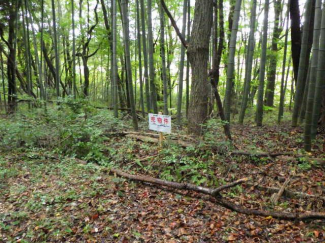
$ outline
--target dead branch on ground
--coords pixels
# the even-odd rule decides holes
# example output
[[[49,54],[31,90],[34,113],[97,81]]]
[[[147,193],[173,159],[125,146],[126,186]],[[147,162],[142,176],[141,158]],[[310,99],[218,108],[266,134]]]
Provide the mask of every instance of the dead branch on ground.
[[[198,186],[192,184],[186,183],[180,183],[163,180],[143,175],[133,175],[122,171],[118,169],[111,169],[110,172],[122,177],[137,181],[143,182],[175,189],[192,191],[208,195],[214,198],[217,204],[237,212],[252,215],[264,216],[266,217],[271,216],[274,218],[288,220],[300,220],[321,219],[325,219],[325,212],[311,212],[301,213],[297,212],[293,213],[289,213],[276,211],[270,211],[254,209],[246,208],[246,207],[232,202],[227,199],[220,194],[223,190],[248,181],[248,179],[244,178],[223,186],[214,189]]]

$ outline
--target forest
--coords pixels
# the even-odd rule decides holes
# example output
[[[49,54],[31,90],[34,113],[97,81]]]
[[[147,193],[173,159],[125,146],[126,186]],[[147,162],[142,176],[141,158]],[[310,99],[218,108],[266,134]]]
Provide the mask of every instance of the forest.
[[[325,0],[112,0],[0,0],[0,242],[263,242],[325,242]]]

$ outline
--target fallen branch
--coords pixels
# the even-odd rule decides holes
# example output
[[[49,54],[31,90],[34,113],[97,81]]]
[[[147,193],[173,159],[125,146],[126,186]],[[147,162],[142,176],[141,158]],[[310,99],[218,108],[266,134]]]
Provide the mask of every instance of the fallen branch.
[[[289,152],[277,153],[258,152],[252,152],[246,151],[236,150],[229,153],[232,155],[241,155],[255,157],[270,157],[272,158],[280,156],[289,155],[296,155],[294,154]]]
[[[147,136],[143,136],[135,134],[128,134],[124,136],[131,138],[145,142],[152,143],[158,143],[160,139]],[[181,140],[174,140],[170,142],[173,143],[175,143],[183,147],[186,147],[195,146],[194,144],[188,143]]]
[[[125,136],[130,134],[140,136],[146,136],[150,137],[159,138],[159,133],[143,132],[127,131],[124,131],[120,132],[107,132],[102,135],[109,136]],[[177,140],[184,141],[179,139],[181,138],[193,142],[193,144],[187,144],[187,146],[194,146],[197,142],[195,139],[189,136],[185,135],[175,134],[177,135],[171,134],[170,135],[169,133],[168,138],[173,140]]]
[[[290,177],[288,178],[287,178],[285,182],[283,184],[278,192],[279,193],[274,193],[271,198],[270,200],[273,204],[277,204],[279,199],[282,195],[285,189],[289,183],[291,179]]]
[[[241,179],[232,183],[222,186],[218,188],[214,189],[198,186],[192,184],[186,183],[180,183],[163,180],[143,175],[133,175],[122,171],[118,169],[111,169],[110,172],[122,177],[137,181],[145,182],[156,185],[160,186],[164,186],[176,189],[193,191],[212,196],[216,203],[227,208],[237,212],[251,215],[266,216],[264,217],[271,216],[274,218],[289,220],[297,220],[320,219],[325,219],[325,213],[321,212],[310,212],[299,214],[298,212],[294,213],[290,213],[271,211],[260,210],[254,209],[250,209],[240,205],[231,202],[219,194],[222,191],[233,186],[246,182],[248,180],[247,178]]]

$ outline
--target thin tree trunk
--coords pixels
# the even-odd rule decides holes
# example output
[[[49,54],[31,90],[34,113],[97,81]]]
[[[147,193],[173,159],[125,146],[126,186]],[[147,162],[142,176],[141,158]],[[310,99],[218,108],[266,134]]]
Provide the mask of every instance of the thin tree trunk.
[[[240,15],[241,1],[242,0],[236,0],[236,3],[234,12],[234,16],[232,26],[231,36],[229,44],[229,54],[227,64],[227,75],[226,90],[224,107],[225,111],[225,116],[227,121],[230,122],[231,97],[232,89],[233,89],[234,75],[234,62],[236,47],[236,42],[238,27]]]
[[[26,75],[27,85],[28,95],[31,95],[32,91],[32,83],[31,64],[29,38],[29,24],[27,18],[27,13],[26,4],[26,0],[22,9],[22,20],[23,26],[26,26],[26,28],[23,28],[23,38],[25,50],[25,55],[26,67],[25,65],[26,71]],[[25,8],[25,13],[24,11],[23,7]]]
[[[161,5],[162,4],[159,4],[160,24],[160,46],[161,58],[162,64],[161,62],[162,68],[162,74],[163,88],[163,92],[164,110],[164,114],[167,115],[168,115],[168,87],[167,74],[166,67],[165,48],[165,28],[164,30],[165,20],[164,11]]]
[[[142,35],[141,37],[141,32],[140,28],[141,28],[140,24],[139,1],[140,0],[136,0],[136,9],[137,27],[137,43],[138,47],[139,63],[139,69],[140,87],[140,104],[143,118],[144,116],[145,118],[144,98],[143,87],[143,81],[142,62],[142,54],[141,41]]]
[[[129,26],[128,9],[127,0],[121,0],[121,9],[123,21],[123,30],[124,38],[125,58],[127,77],[127,85],[129,93],[130,101],[130,105],[133,124],[133,126],[134,130],[138,130],[137,115],[136,115],[134,98],[133,89],[132,74],[132,70],[130,56],[129,35]]]
[[[263,116],[263,105],[264,85],[265,71],[266,61],[267,43],[268,23],[269,2],[269,0],[266,0],[265,3],[264,14],[263,33],[263,37],[261,49],[261,54],[259,76],[258,97],[257,101],[256,122],[257,126],[262,126]]]
[[[285,80],[285,71],[286,67],[288,67],[288,69],[290,69],[290,67],[289,65],[287,66],[287,49],[288,39],[289,25],[288,27],[289,21],[289,10],[288,10],[286,22],[286,30],[285,35],[284,50],[282,66],[281,85],[280,96],[280,100],[278,116],[278,123],[280,123],[283,116],[284,110],[284,101],[286,89],[286,85],[284,84]]]
[[[189,80],[190,72],[190,63],[187,56],[186,65],[186,117],[188,118],[189,101],[190,95],[190,84]],[[188,0],[187,3],[188,7],[187,5],[187,42],[191,41],[190,40],[190,26],[191,22],[190,17],[190,9],[191,11],[190,1]]]
[[[60,82],[59,69],[60,71],[59,64],[59,56],[58,49],[57,32],[56,21],[55,4],[55,0],[51,0],[52,4],[52,8],[53,26],[53,34],[54,42],[55,60],[55,73],[56,73],[55,78],[56,94],[58,98],[60,95]]]
[[[35,59],[37,66],[38,70],[38,74],[39,74],[37,78],[39,87],[40,89],[40,98],[44,100],[45,100],[44,90],[43,83],[42,77],[43,78],[41,62],[38,55],[37,43],[36,40],[35,31],[32,19],[30,16],[32,30],[33,46],[34,47]],[[31,14],[31,10],[29,9],[30,14]],[[27,5],[26,7],[31,7]]]
[[[181,47],[181,52],[179,68],[179,80],[178,93],[177,112],[177,121],[178,125],[181,125],[182,111],[182,107],[183,87],[183,80],[184,66],[185,52],[185,48],[182,44]],[[183,3],[183,12],[182,29],[182,33],[181,31],[182,36],[185,36],[186,30],[186,25],[187,5],[187,0],[184,0]]]
[[[250,30],[249,38],[248,42],[247,55],[245,69],[245,73],[244,90],[239,117],[239,124],[243,124],[244,119],[248,101],[249,91],[250,93],[251,79],[252,73],[253,61],[255,42],[254,38],[256,18],[256,14],[257,0],[253,0],[252,2],[251,9]]]
[[[145,9],[144,0],[140,0],[141,12],[141,16],[142,34],[142,40],[143,46],[142,44],[143,49],[144,65],[144,72],[145,88],[146,100],[147,112],[150,112],[150,89],[149,84],[148,65],[148,61],[147,42],[146,32],[145,15]]]
[[[271,48],[272,52],[269,56],[270,60],[269,61],[269,65],[267,77],[267,84],[265,98],[265,105],[268,106],[274,106],[274,97],[275,85],[277,73],[277,63],[278,55],[277,57],[278,47],[278,43],[280,35],[282,31],[282,27],[280,25],[280,17],[282,14],[282,1],[280,0],[274,0],[273,5],[274,3],[274,7],[275,19],[273,32]]]
[[[289,6],[290,4],[289,12],[290,10],[291,36],[291,49],[292,57],[293,69],[294,79],[297,83],[298,78],[298,74],[300,58],[301,46],[301,36],[300,21],[299,0],[289,0]]]
[[[116,54],[117,48],[117,26],[116,17],[117,11],[116,4],[116,0],[112,0],[112,87],[113,101],[114,115],[117,119],[118,115],[118,86],[117,59],[117,52]]]
[[[1,69],[2,82],[3,98],[5,110],[7,112],[6,94],[5,85],[5,78],[4,69],[2,53],[0,53],[0,57]]]
[[[71,15],[72,25],[72,75],[73,93],[73,97],[76,98],[77,94],[76,76],[76,59],[75,61],[76,53],[75,45],[76,41],[75,34],[75,29],[74,12],[74,0],[71,0],[71,11],[72,17]]]
[[[149,70],[150,96],[151,106],[153,110],[153,112],[157,114],[158,113],[157,100],[157,93],[155,83],[155,77],[154,62],[154,58],[153,54],[154,52],[152,26],[152,0],[148,0],[147,2],[147,6],[148,26],[148,46],[149,66]]]

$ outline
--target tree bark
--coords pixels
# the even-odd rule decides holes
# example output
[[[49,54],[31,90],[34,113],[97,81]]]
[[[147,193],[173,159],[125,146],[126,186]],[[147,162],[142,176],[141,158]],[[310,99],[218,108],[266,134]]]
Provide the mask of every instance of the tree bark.
[[[319,120],[324,126],[325,124],[325,78],[324,80],[325,74],[325,1],[323,4],[322,13],[321,26],[319,44],[318,65],[316,79],[316,84],[314,100],[313,113],[313,121],[312,121],[314,126],[317,127]],[[321,108],[323,108],[323,114],[321,114]],[[321,116],[321,121],[320,119],[320,114]]]
[[[310,77],[308,87],[308,92],[306,108],[304,132],[304,146],[306,151],[311,151],[311,141],[314,137],[316,133],[316,128],[313,128],[312,117],[313,119],[313,110],[315,94],[316,73],[318,68],[318,61],[319,40],[321,24],[322,15],[321,6],[322,0],[316,0],[316,8],[315,13],[313,46],[311,63],[310,72]],[[312,132],[314,129],[314,135]]]
[[[148,0],[147,3],[148,3],[147,7],[148,23],[148,46],[149,66],[149,75],[150,95],[150,99],[152,108],[154,113],[158,114],[157,99],[157,93],[155,83],[155,78],[154,59],[154,55],[153,57],[154,49],[153,39],[152,26],[152,0]]]
[[[259,76],[258,97],[257,104],[256,117],[256,122],[257,126],[262,126],[263,116],[263,105],[264,85],[265,71],[266,61],[267,43],[268,23],[269,2],[269,0],[266,0],[265,3],[264,13],[263,34],[262,46],[260,47],[262,48],[261,55],[260,63],[261,63],[259,72]]]
[[[256,14],[257,0],[253,0],[251,4],[251,10],[250,29],[247,52],[247,56],[245,68],[245,74],[244,89],[239,117],[239,124],[243,124],[244,119],[248,101],[248,96],[250,91],[253,62],[254,50],[255,44],[254,35],[256,27],[255,28],[256,18]]]
[[[177,112],[177,121],[178,125],[181,125],[181,120],[182,116],[181,111],[182,111],[182,107],[183,87],[183,80],[184,66],[185,52],[185,48],[183,44],[181,47],[181,52],[179,68],[179,80],[178,93]],[[182,31],[181,33],[183,37],[185,36],[186,26],[187,5],[187,1],[189,0],[184,0],[183,3],[183,14]]]
[[[301,45],[301,36],[300,21],[299,0],[290,0],[289,2],[291,28],[291,48],[292,58],[293,68],[294,78],[297,83],[298,77],[298,73],[300,57]]]
[[[232,24],[231,36],[229,44],[229,52],[227,64],[227,76],[226,89],[224,106],[226,119],[230,124],[231,97],[232,89],[233,89],[234,77],[234,62],[236,47],[236,41],[240,16],[241,0],[237,0],[236,3],[234,11],[234,16]]]
[[[162,6],[160,2],[159,6],[160,24],[160,51],[161,59],[162,71],[163,91],[164,110],[164,114],[167,115],[168,115],[168,88],[167,73],[166,66],[165,47],[165,20],[164,11]]]
[[[301,49],[299,61],[299,67],[297,80],[295,96],[294,101],[294,105],[292,117],[292,126],[295,127],[298,125],[298,118],[301,107],[301,105],[306,84],[306,74],[308,69],[309,55],[308,44],[310,36],[310,24],[312,21],[313,4],[314,0],[308,0],[306,3],[306,7],[304,27],[303,32]]]
[[[137,118],[135,110],[135,105],[133,89],[132,74],[130,55],[129,36],[129,24],[128,11],[128,7],[127,0],[121,0],[121,7],[123,22],[124,43],[125,53],[126,70],[127,74],[127,83],[128,91],[130,99],[130,105],[132,118],[133,126],[134,130],[138,130],[138,125]]]
[[[280,17],[282,14],[282,1],[280,0],[274,0],[274,7],[275,19],[273,32],[271,48],[272,52],[269,56],[270,60],[269,61],[269,65],[267,77],[267,84],[265,98],[265,105],[268,106],[274,106],[274,95],[277,70],[277,64],[278,54],[277,56],[278,48],[278,43],[280,35],[282,31],[282,28],[280,24]]]
[[[212,14],[213,12],[213,0],[202,0],[200,1],[196,1],[195,6],[195,11],[192,30],[191,39],[188,48],[188,57],[192,67],[192,86],[188,120],[189,118],[189,132],[196,134],[201,134],[201,125],[206,121],[207,115],[208,96],[207,79],[208,77],[207,72],[207,68],[209,52],[209,43],[213,18]]]

